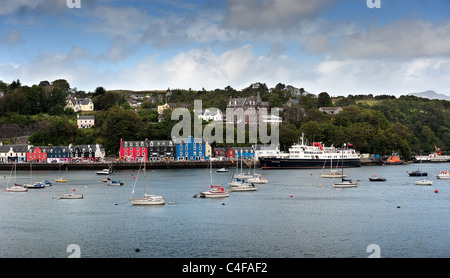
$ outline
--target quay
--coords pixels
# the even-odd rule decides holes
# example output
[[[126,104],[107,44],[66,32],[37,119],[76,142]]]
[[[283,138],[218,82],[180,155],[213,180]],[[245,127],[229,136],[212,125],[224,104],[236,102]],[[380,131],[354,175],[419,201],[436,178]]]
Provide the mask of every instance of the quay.
[[[140,166],[140,162],[128,162],[115,161],[111,162],[101,162],[79,163],[69,162],[71,163],[32,163],[31,168],[34,170],[59,170],[60,168],[65,170],[66,166],[68,170],[99,170],[111,168],[114,170],[137,170]],[[209,168],[209,161],[163,161],[153,162],[149,161],[145,163],[147,169],[177,169],[200,168]],[[212,161],[213,168],[227,168],[236,167],[235,161],[227,160],[222,161]],[[361,166],[369,166],[380,165],[383,163],[379,160],[361,159]],[[17,170],[28,171],[30,170],[30,163],[25,162],[21,163],[17,163]],[[12,163],[0,163],[0,170],[11,170],[13,165]],[[253,167],[253,162],[245,160],[243,165],[246,167]],[[256,166],[259,167],[259,162]]]
[[[111,168],[114,170],[138,170],[142,163],[137,162],[115,162],[102,162],[80,163],[31,163],[17,163],[17,170],[25,170],[29,171],[31,166],[32,170],[54,170],[65,169],[67,167],[68,170],[99,170]],[[150,162],[150,161],[146,163],[146,169],[175,169],[198,168],[208,168],[210,161],[172,161]],[[235,167],[235,164],[231,161],[213,161],[212,164],[213,168],[224,168]],[[12,163],[0,163],[0,170],[11,170],[13,165]]]

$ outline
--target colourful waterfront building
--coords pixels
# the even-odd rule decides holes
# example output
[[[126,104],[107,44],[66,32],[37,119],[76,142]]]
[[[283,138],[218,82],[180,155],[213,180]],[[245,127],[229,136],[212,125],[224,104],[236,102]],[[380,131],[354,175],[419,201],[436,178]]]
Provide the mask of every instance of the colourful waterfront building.
[[[69,160],[70,162],[81,163],[104,162],[105,160],[105,151],[104,147],[100,144],[90,145],[77,145],[75,146],[71,144],[68,146],[69,156]]]
[[[47,147],[44,147],[34,146],[30,148],[27,153],[27,162],[31,162],[38,163],[47,162]]]
[[[211,146],[205,141],[201,138],[195,138],[190,136],[187,138],[174,138],[173,140],[175,144],[176,148],[176,152],[175,159],[178,161],[196,161],[209,159],[211,156]]]
[[[148,140],[140,141],[124,141],[121,139],[120,141],[119,160],[125,162],[134,162],[147,161],[148,159],[148,147],[149,143]]]
[[[47,149],[47,163],[68,163],[69,161],[69,153],[68,146],[49,146]]]

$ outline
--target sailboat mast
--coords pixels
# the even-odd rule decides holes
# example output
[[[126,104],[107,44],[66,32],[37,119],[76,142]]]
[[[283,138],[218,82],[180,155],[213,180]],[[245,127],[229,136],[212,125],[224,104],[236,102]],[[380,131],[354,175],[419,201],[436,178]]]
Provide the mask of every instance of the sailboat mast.
[[[210,158],[210,185],[212,186],[213,185],[212,178],[212,161]]]
[[[146,190],[146,159],[144,156],[144,196],[145,198]]]
[[[344,166],[343,155],[344,149],[346,145],[344,142],[344,146],[342,150],[341,149],[342,164],[342,171],[341,180],[343,183],[344,179]]]

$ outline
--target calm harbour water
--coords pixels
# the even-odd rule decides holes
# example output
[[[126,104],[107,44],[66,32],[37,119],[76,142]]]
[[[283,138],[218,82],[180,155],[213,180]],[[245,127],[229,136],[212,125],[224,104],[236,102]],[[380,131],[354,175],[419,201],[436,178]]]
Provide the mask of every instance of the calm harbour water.
[[[77,244],[80,248],[80,256],[87,258],[125,258],[134,257],[157,258],[329,258],[342,257],[365,258],[371,255],[366,248],[373,243],[379,246],[381,257],[450,257],[450,180],[439,180],[434,177],[439,171],[450,169],[448,164],[414,164],[398,166],[377,166],[345,169],[349,177],[360,180],[357,188],[335,190],[332,186],[332,180],[319,177],[322,170],[256,170],[269,180],[268,184],[259,185],[258,192],[230,192],[230,198],[218,199],[193,198],[194,194],[209,189],[209,169],[147,170],[147,193],[163,195],[167,205],[146,207],[132,206],[128,201],[138,171],[119,171],[110,177],[125,182],[124,186],[112,187],[101,181],[105,177],[96,175],[94,171],[72,171],[67,174],[68,183],[55,183],[59,171],[33,171],[33,180],[50,180],[54,185],[43,189],[31,189],[25,193],[3,192],[10,171],[0,171],[0,257],[36,258],[67,257],[73,253],[66,248],[71,244]],[[415,179],[406,173],[420,168],[429,174],[428,178],[435,182],[432,186],[413,185]],[[85,197],[81,200],[60,200],[57,196],[73,189]],[[233,170],[228,173],[214,173],[213,184],[226,184]],[[28,171],[17,172],[17,181],[27,183],[31,177]],[[368,178],[374,174],[387,178],[387,182],[369,182]],[[136,186],[136,193],[143,193],[143,180],[141,175]]]

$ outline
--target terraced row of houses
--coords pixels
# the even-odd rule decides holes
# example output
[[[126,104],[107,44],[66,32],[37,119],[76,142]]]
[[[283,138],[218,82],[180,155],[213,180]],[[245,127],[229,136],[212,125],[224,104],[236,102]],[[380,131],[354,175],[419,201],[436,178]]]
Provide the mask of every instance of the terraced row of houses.
[[[0,145],[0,163],[12,163],[16,162],[21,163],[25,162],[42,163],[80,163],[103,162],[105,161],[105,150],[103,146],[99,144],[89,145],[73,145],[71,144],[67,146],[43,146],[21,145]]]
[[[148,140],[148,139],[141,141],[120,141],[120,147],[119,160],[123,162],[131,162],[150,161],[197,161],[208,160],[213,156],[224,159],[236,159],[241,157],[253,159],[254,157],[254,151],[252,147],[243,148],[237,147],[217,148],[213,150],[209,144],[201,138],[195,138],[191,136],[187,138],[175,138],[172,140]]]

